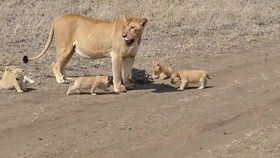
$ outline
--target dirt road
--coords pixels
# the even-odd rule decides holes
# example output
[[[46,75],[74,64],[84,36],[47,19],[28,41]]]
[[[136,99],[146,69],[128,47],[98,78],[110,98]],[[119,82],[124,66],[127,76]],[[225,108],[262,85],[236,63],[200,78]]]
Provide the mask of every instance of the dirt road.
[[[248,50],[244,49],[235,51],[224,56],[204,58],[184,58],[178,57],[178,62],[174,64],[174,69],[187,68],[194,68],[205,69],[216,76],[208,82],[208,88],[203,90],[197,90],[195,85],[190,89],[180,92],[170,85],[170,80],[160,81],[144,86],[138,86],[138,89],[119,95],[107,94],[92,96],[88,94],[69,96],[65,94],[69,85],[58,85],[53,78],[46,78],[37,86],[28,85],[34,89],[22,94],[11,91],[0,91],[0,158],[63,158],[67,157],[94,158],[126,158],[150,158],[213,157],[279,157],[280,153],[280,92],[280,43],[275,42]]]

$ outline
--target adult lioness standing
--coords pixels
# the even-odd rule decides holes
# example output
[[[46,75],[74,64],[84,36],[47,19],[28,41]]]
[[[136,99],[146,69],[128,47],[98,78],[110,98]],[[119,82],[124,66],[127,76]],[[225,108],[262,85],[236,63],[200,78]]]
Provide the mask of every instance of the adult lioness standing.
[[[53,72],[58,83],[66,83],[65,76],[62,75],[65,67],[74,53],[75,52],[86,58],[93,59],[98,59],[111,56],[112,60],[112,65],[114,88],[114,92],[124,92],[127,90],[121,85],[122,71],[123,68],[123,78],[125,87],[130,89],[134,87],[129,81],[130,72],[141,41],[142,32],[147,22],[146,18],[141,19],[124,16],[124,17],[112,22],[94,19],[74,14],[67,14],[59,16],[55,19],[51,27],[48,40],[45,47],[39,55],[28,59],[28,57],[24,56],[23,60],[26,64],[30,60],[34,60],[40,58],[50,46],[53,36],[56,44],[56,58],[52,65]]]

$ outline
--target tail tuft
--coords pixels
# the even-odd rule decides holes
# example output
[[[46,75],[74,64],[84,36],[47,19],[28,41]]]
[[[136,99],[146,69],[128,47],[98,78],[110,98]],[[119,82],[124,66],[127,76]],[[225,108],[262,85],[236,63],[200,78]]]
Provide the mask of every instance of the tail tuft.
[[[23,62],[26,63],[28,63],[29,60],[27,56],[24,56],[23,58]]]

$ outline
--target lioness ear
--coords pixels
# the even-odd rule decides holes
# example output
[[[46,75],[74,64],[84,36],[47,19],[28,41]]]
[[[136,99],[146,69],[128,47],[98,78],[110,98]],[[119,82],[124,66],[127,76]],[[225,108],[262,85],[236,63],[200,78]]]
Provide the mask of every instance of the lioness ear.
[[[123,18],[126,23],[128,20],[128,18],[127,13],[126,15],[125,13]]]
[[[148,21],[148,19],[144,18],[143,17],[140,21],[141,26],[144,27],[145,27]]]

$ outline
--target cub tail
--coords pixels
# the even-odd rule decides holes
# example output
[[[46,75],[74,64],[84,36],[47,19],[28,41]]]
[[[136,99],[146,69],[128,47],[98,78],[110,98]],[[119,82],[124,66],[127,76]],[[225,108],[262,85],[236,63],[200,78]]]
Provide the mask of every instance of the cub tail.
[[[206,74],[207,79],[211,79],[216,76],[214,75],[212,75]]]

